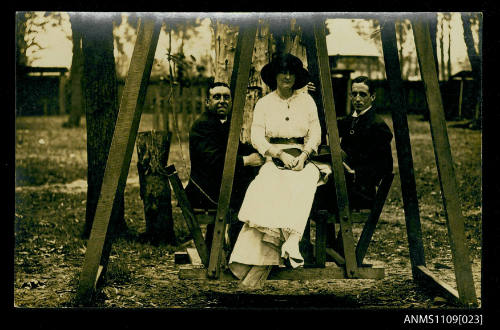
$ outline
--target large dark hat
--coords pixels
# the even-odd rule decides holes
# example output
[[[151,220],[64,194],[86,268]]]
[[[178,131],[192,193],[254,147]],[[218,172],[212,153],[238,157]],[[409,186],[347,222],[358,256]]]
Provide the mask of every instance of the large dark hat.
[[[308,71],[304,68],[301,60],[297,57],[291,54],[287,53],[288,54],[275,54],[271,62],[267,64],[262,68],[261,73],[262,80],[273,90],[277,89],[276,75],[279,73],[287,70],[294,74],[295,74],[295,83],[292,89],[299,89],[305,86],[309,81],[309,75]]]

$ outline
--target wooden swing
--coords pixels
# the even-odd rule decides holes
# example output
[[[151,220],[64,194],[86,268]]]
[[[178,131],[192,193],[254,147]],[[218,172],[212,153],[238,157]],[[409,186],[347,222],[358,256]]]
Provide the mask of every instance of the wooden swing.
[[[392,101],[392,115],[398,159],[413,277],[415,281],[435,284],[448,296],[465,305],[477,305],[469,256],[465,244],[464,224],[460,209],[448,138],[427,23],[417,15],[411,17],[420,68],[429,107],[431,130],[450,239],[458,291],[440,280],[426,268],[406,112],[406,104],[402,97],[403,93],[395,33],[395,17],[384,16],[381,31],[387,78],[390,85]],[[91,302],[99,279],[105,272],[111,246],[107,233],[111,212],[115,202],[116,192],[124,189],[141,114],[147,85],[159,36],[160,21],[152,17],[144,16],[140,20],[136,42],[126,82],[107,163],[96,213],[88,244],[77,293],[80,302],[85,303]],[[377,198],[356,248],[352,232],[351,214],[342,163],[327,51],[324,21],[325,17],[318,15],[308,20],[309,24],[303,26],[305,39],[314,42],[307,49],[309,69],[314,78],[314,70],[318,72],[321,101],[326,119],[328,138],[331,153],[334,184],[337,198],[338,214],[344,257],[336,260],[338,265],[324,265],[325,255],[325,225],[328,217],[316,218],[316,268],[283,269],[270,273],[269,280],[276,279],[376,278],[383,278],[383,269],[362,264],[363,259],[391,183],[392,176],[379,186]],[[256,20],[248,24],[241,24],[238,36],[234,70],[231,79],[231,90],[233,94],[233,109],[219,200],[217,210],[195,212],[190,206],[174,167],[167,168],[169,179],[192,235],[203,266],[196,268],[191,267],[180,271],[180,278],[234,279],[230,275],[221,270],[224,261],[223,249],[225,228],[230,211],[229,207],[240,131],[242,126],[243,111],[257,24]],[[213,223],[214,229],[211,251],[208,251],[200,229],[198,218],[201,213],[209,214],[209,219],[204,221]]]

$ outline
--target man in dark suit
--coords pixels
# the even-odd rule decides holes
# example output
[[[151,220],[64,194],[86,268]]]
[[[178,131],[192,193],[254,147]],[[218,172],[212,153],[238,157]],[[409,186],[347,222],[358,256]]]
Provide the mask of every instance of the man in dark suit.
[[[389,127],[377,113],[373,105],[376,95],[371,81],[366,76],[360,76],[352,80],[350,96],[354,111],[345,118],[338,120],[338,129],[341,140],[340,144],[345,171],[350,209],[360,209],[371,208],[378,184],[385,175],[391,173],[393,169],[393,161],[391,147],[391,142],[393,135]],[[329,180],[325,186],[318,187],[316,202],[317,208],[325,208],[336,213],[336,206],[332,202],[335,191],[332,180]]]
[[[393,169],[393,161],[391,147],[391,142],[393,135],[389,127],[377,113],[373,105],[376,95],[372,82],[366,76],[360,76],[352,80],[350,96],[354,111],[345,118],[338,120],[338,127],[344,167],[350,209],[368,209],[372,207],[376,192],[376,188],[384,176],[391,173]],[[326,185],[318,187],[315,202],[314,209],[326,209],[333,213],[337,213],[335,190],[333,180],[329,180]],[[335,242],[333,224],[329,224],[327,231],[327,245],[336,248],[340,254],[344,254],[341,248],[341,240]]]
[[[344,161],[347,173],[346,177],[350,200],[351,208],[370,208],[376,192],[376,187],[384,176],[392,172],[393,168],[393,161],[391,147],[391,142],[393,135],[389,127],[377,113],[373,105],[376,95],[371,81],[365,75],[353,79],[350,96],[354,111],[348,116],[338,122],[339,134],[341,138],[341,148],[344,153]]]
[[[189,148],[191,167],[190,180],[185,189],[189,200],[193,208],[216,209],[218,201],[224,165],[230,125],[232,102],[229,86],[225,83],[217,82],[209,85],[206,102],[207,110],[194,122],[189,135]],[[238,149],[230,207],[238,212],[243,200],[247,187],[256,175],[260,165],[266,160],[249,145],[240,143]],[[229,224],[229,236],[232,245],[235,241],[241,227],[239,220]],[[213,226],[209,226],[206,238],[207,244],[211,244]]]

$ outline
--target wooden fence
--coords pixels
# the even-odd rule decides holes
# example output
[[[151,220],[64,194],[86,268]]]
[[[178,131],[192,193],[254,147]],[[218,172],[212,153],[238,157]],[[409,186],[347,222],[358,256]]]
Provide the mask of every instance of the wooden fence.
[[[168,82],[156,81],[152,81],[148,86],[144,104],[143,113],[149,113],[153,114],[153,129],[158,130],[165,130],[166,126],[174,134],[172,138],[177,138],[177,133],[182,140],[187,140],[189,135],[190,128],[199,115],[205,111],[206,87],[198,85],[184,86],[177,84],[171,86]],[[119,88],[119,97],[121,97],[122,87],[120,83]]]

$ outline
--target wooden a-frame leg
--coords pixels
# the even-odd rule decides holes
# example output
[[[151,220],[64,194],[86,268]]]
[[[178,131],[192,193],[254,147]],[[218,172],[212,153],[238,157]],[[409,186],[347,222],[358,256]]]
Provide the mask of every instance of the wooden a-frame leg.
[[[324,22],[314,22],[313,26],[316,54],[319,71],[321,92],[327,127],[329,145],[331,150],[334,185],[335,185],[340,222],[341,232],[344,248],[346,276],[350,278],[354,278],[358,277],[358,269],[355,254],[354,238],[353,237],[345,175],[341,155],[339,134],[337,124],[337,118],[335,108],[328,55],[326,44],[326,36]]]
[[[235,171],[236,159],[240,133],[243,122],[243,110],[246,98],[246,94],[257,27],[257,22],[253,22],[247,26],[240,26],[240,31],[238,35],[237,49],[236,53],[235,64],[233,68],[233,76],[236,74],[232,113],[229,134],[226,151],[223,174],[221,182],[217,213],[215,219],[215,224],[214,235],[210,252],[210,258],[207,273],[208,277],[213,278],[219,278],[221,264],[225,261],[223,257],[223,247],[227,218],[229,215],[229,207],[234,176]]]
[[[107,233],[112,210],[116,203],[116,195],[124,190],[141,115],[145,96],[153,62],[161,25],[159,21],[154,18],[144,16],[139,23],[136,42],[120,105],[112,141],[109,151],[100,194],[88,243],[77,292],[77,298],[81,304],[87,305],[92,301],[94,289]]]
[[[420,71],[424,84],[429,112],[429,120],[439,181],[448,230],[448,235],[451,249],[458,292],[462,303],[476,305],[477,301],[468,250],[466,244],[464,221],[461,211],[460,201],[448,136],[441,95],[433,55],[428,24],[420,17],[412,21],[412,25]]]
[[[398,52],[395,28],[395,19],[388,19],[382,22],[381,36],[385,66],[387,78],[390,88],[392,118],[401,186],[410,257],[413,278],[417,280],[419,275],[417,265],[425,265],[425,255],[422,238],[422,234],[413,162],[407,116],[407,105],[403,97],[404,91]]]

